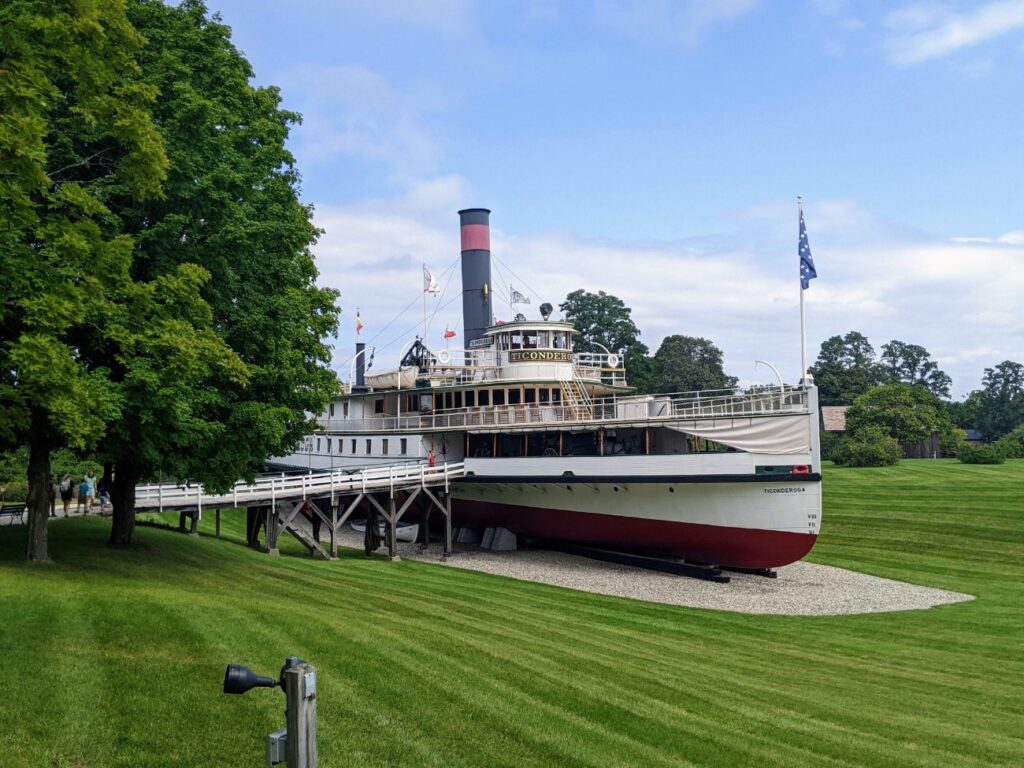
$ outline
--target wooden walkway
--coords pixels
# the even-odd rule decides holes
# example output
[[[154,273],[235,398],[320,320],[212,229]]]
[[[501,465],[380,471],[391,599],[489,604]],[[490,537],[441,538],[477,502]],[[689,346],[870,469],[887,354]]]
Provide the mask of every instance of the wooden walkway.
[[[425,525],[427,512],[435,508],[443,515],[445,523],[444,555],[452,551],[450,482],[466,475],[464,465],[460,463],[433,466],[405,463],[355,471],[333,470],[300,475],[264,476],[252,483],[237,482],[227,494],[208,493],[201,485],[148,484],[136,486],[136,512],[157,511],[179,511],[183,529],[187,518],[191,518],[191,532],[195,534],[198,521],[204,510],[216,511],[216,533],[220,534],[220,510],[224,508],[247,507],[247,539],[251,546],[259,546],[259,530],[266,530],[266,552],[279,555],[278,540],[281,532],[288,532],[307,548],[311,555],[331,559],[336,557],[338,531],[361,504],[380,514],[386,525],[386,541],[391,558],[396,560],[396,525],[418,499],[424,518],[424,542],[430,540]],[[320,541],[320,531],[326,525],[330,538],[329,550]]]

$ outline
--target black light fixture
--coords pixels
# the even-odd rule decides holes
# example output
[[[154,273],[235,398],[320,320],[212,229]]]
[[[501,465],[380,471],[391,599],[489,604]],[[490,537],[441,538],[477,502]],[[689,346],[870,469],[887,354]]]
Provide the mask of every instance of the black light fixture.
[[[547,321],[551,315],[553,311],[553,306],[549,303],[546,302],[540,305],[539,310],[544,320]]]
[[[269,677],[257,675],[248,667],[240,664],[229,664],[226,669],[223,688],[225,694],[243,694],[256,687],[265,687],[272,688],[278,686],[280,682]]]

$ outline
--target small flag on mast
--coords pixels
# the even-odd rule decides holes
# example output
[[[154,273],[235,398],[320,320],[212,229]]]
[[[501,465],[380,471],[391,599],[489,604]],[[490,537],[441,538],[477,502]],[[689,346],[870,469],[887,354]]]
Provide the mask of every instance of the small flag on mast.
[[[357,311],[355,321],[355,326],[357,337],[361,332],[364,326],[361,318],[359,309],[357,307]]]
[[[530,299],[526,296],[510,286],[510,304],[530,304]]]
[[[456,333],[453,329],[452,331],[446,324],[446,328],[444,334],[444,338],[445,340],[456,337]]]
[[[802,207],[799,216],[799,245],[798,249],[800,260],[800,276],[801,286],[804,290],[808,289],[810,280],[815,279],[817,275],[810,248],[803,215]]]
[[[423,266],[424,288],[424,293],[428,293],[435,294],[439,293],[439,287],[436,279],[424,264]]]

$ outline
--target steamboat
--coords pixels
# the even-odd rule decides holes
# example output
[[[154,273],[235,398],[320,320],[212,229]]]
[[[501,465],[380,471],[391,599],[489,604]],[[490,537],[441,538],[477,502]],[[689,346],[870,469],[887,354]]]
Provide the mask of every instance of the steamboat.
[[[821,480],[816,388],[809,381],[736,390],[640,395],[626,382],[623,357],[612,350],[579,349],[578,333],[571,323],[551,320],[551,305],[541,305],[541,316],[533,321],[520,314],[504,324],[493,321],[488,209],[460,210],[464,349],[431,351],[419,338],[407,345],[397,370],[369,375],[365,369],[366,348],[358,343],[352,380],[318,417],[320,429],[305,439],[294,454],[272,460],[279,468],[313,470],[415,462],[464,462],[466,474],[452,485],[452,514],[454,526],[503,528],[522,536],[681,558],[690,562],[737,568],[763,569],[783,566],[802,558],[814,546],[821,523]]]

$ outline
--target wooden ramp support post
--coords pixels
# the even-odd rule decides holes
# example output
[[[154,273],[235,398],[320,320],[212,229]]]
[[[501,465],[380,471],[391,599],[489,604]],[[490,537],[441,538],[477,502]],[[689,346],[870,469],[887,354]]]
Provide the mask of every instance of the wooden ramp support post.
[[[316,667],[302,661],[283,670],[283,676],[286,699],[287,738],[286,751],[288,768],[317,768],[317,704]]]

